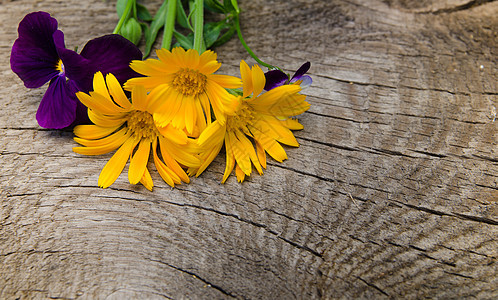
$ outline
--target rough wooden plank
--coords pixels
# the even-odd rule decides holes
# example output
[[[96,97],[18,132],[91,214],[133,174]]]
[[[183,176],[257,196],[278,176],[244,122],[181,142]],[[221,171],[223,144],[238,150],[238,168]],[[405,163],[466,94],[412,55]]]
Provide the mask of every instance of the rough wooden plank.
[[[293,71],[304,61],[311,60],[314,84],[305,91],[312,108],[299,118],[306,128],[296,134],[302,147],[288,150],[289,159],[283,163],[270,162],[264,176],[254,176],[240,185],[231,177],[225,185],[219,183],[224,168],[221,156],[202,176],[188,184],[171,189],[152,171],[155,187],[152,193],[139,186],[130,186],[124,174],[107,190],[95,188],[99,172],[110,156],[86,157],[72,153],[72,133],[39,129],[33,116],[44,89],[27,91],[7,65],[18,22],[28,12],[45,9],[58,19],[69,47],[82,46],[91,38],[111,32],[117,20],[112,1],[19,1],[4,1],[0,7],[0,54],[2,102],[0,154],[1,193],[0,218],[0,298],[113,298],[384,298],[463,297],[492,298],[497,296],[497,223],[498,175],[496,107],[497,103],[497,53],[498,1],[316,1],[240,1],[245,39],[263,59]],[[252,61],[235,39],[217,50],[225,72],[236,75],[240,59]],[[147,5],[152,7],[161,1],[149,1]]]

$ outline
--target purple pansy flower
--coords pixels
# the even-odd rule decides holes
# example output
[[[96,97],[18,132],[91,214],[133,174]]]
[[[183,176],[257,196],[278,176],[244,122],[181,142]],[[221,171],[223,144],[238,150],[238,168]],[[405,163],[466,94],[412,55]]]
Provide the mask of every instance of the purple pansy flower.
[[[38,108],[36,116],[39,125],[45,128],[58,129],[81,123],[88,122],[87,108],[81,104],[75,95],[77,91],[87,92],[92,90],[93,75],[98,71],[104,73],[113,73],[122,84],[128,79],[139,75],[128,66],[132,60],[138,60],[142,59],[142,53],[135,45],[119,35],[107,35],[89,41],[84,47],[80,54],[65,48],[63,33],[57,29],[59,23],[46,12],[35,12],[26,15],[19,25],[18,31],[19,35],[12,48],[10,61],[12,70],[19,76],[27,88],[38,88],[50,81],[46,92]]]
[[[268,91],[276,87],[287,84],[291,84],[296,82],[300,80],[300,84],[303,88],[307,87],[311,85],[312,81],[311,77],[307,75],[304,75],[309,69],[311,65],[310,62],[306,62],[299,68],[291,78],[283,72],[279,70],[271,70],[265,73],[266,83],[264,89]]]

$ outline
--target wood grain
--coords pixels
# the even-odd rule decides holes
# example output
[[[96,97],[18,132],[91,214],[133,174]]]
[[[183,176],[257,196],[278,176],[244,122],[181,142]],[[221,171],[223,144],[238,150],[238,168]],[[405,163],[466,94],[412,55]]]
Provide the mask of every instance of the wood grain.
[[[315,0],[241,0],[243,33],[248,43],[261,58],[290,72],[310,60],[313,85],[304,91],[312,108],[300,117],[305,129],[296,133],[300,148],[286,148],[289,158],[284,163],[270,162],[263,176],[254,175],[241,185],[232,177],[224,184],[219,184],[224,168],[223,157],[218,157],[202,176],[171,190],[153,170],[154,192],[128,184],[125,172],[109,189],[96,189],[98,174],[111,155],[87,157],[73,153],[72,132],[40,129],[34,115],[45,88],[28,91],[9,68],[9,57],[18,22],[30,11],[45,10],[57,18],[68,48],[83,47],[86,41],[112,31],[117,21],[113,1],[3,1],[0,7],[0,60],[2,113],[0,117],[0,299],[171,299],[196,298],[210,299],[465,298],[491,299],[497,297],[497,202],[498,196],[497,97],[498,1]],[[223,72],[237,76],[240,59],[254,63],[236,39],[217,49]],[[148,7],[159,7],[160,1],[144,1]]]

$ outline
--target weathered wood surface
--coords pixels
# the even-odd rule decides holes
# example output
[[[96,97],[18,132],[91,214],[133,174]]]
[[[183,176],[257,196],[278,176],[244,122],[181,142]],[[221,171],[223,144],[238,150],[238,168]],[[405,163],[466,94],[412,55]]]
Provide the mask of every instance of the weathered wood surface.
[[[96,188],[98,174],[110,156],[87,157],[72,153],[72,133],[40,129],[35,122],[35,112],[45,88],[28,91],[10,70],[8,59],[18,23],[28,11],[46,10],[58,19],[68,47],[81,46],[91,38],[111,32],[117,20],[113,1],[92,0],[38,1],[3,1],[0,7],[1,129],[0,154],[0,299],[30,299],[217,298],[309,299],[324,298],[497,298],[497,228],[498,170],[496,106],[497,92],[498,1],[311,0],[269,1],[241,0],[243,29],[248,42],[263,59],[293,71],[306,59],[312,62],[313,85],[305,91],[312,108],[299,118],[306,128],[296,134],[302,147],[288,150],[289,159],[282,164],[271,162],[263,177],[256,175],[239,185],[233,176],[225,185],[219,183],[224,168],[221,156],[201,177],[171,190],[153,171],[154,192],[128,184],[125,173],[107,190]],[[240,58],[252,62],[236,39],[217,50],[225,72],[237,75]],[[159,1],[147,1],[149,7],[159,6]]]

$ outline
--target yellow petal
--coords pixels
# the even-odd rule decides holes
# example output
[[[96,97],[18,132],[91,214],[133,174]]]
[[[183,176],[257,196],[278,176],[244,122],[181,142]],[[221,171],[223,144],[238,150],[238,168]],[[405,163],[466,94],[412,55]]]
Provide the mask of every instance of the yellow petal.
[[[299,144],[290,130],[283,125],[281,121],[272,116],[260,116],[260,120],[253,122],[253,126],[257,127],[259,130],[265,132],[269,136],[275,138],[279,142],[290,146],[299,147]]]
[[[190,49],[188,51],[187,49],[185,56],[184,55],[185,63],[185,64],[189,66],[192,69],[198,69],[199,61],[200,61],[200,57],[197,51],[198,50]]]
[[[252,143],[241,131],[238,130],[235,132],[238,139],[243,147],[245,151],[249,156],[250,160],[257,170],[260,175],[263,173],[260,163],[259,163],[257,155],[254,149],[254,147]]]
[[[245,177],[246,174],[243,171],[239,166],[237,163],[235,170],[237,179],[237,181],[240,183],[244,181]]]
[[[149,172],[146,168],[142,177],[140,180],[141,183],[150,191],[152,191],[154,184],[153,186],[153,182],[151,176]]]
[[[191,136],[196,137],[198,137],[200,133],[204,131],[206,127],[207,126],[205,117],[201,103],[201,99],[196,99],[194,102],[195,107],[194,105],[195,114],[197,118],[195,122],[196,126],[194,131],[193,131]]]
[[[91,147],[107,145],[108,143],[112,143],[112,141],[119,139],[125,135],[127,131],[127,128],[122,128],[122,129],[116,132],[109,135],[109,136],[98,139],[87,139],[76,137],[73,138],[75,141],[84,146]]]
[[[233,132],[228,132],[227,138],[232,148],[232,152],[238,165],[245,174],[249,176],[251,174],[252,168],[250,158],[247,150],[243,145],[237,138]]]
[[[73,133],[77,136],[84,139],[99,139],[101,138],[109,135],[118,129],[120,127],[102,127],[94,125],[79,125],[74,128]]]
[[[208,80],[212,80],[224,88],[236,89],[241,87],[242,83],[240,79],[236,77],[227,75],[223,75],[213,74],[215,75],[210,75],[208,76]]]
[[[88,140],[80,139],[75,137],[74,140],[79,143],[87,147],[74,147],[73,150],[75,152],[84,155],[99,155],[108,153],[116,149],[122,145],[131,135],[130,133],[119,132],[108,137],[98,140]]]
[[[279,101],[268,107],[263,109],[277,117],[285,119],[288,117],[298,115],[308,110],[311,105],[305,101],[306,96],[298,94],[293,94],[283,98]],[[254,110],[261,111],[260,107],[256,104]]]
[[[175,127],[181,130],[185,129],[186,123],[185,117],[184,117],[186,113],[186,105],[187,105],[186,101],[183,101],[182,99],[181,104],[177,112],[177,114],[173,115],[171,120],[171,124]]]
[[[181,182],[179,177],[166,166],[159,158],[156,151],[157,145],[155,147],[153,144],[153,155],[154,163],[158,172],[165,182],[169,185],[173,187],[174,187],[175,183],[180,183]],[[175,177],[178,179],[178,182],[175,182],[173,178]]]
[[[186,129],[189,134],[192,134],[194,128],[195,122],[197,118],[194,101],[197,101],[190,97],[184,97],[183,102],[184,100],[185,112],[185,117],[184,115],[185,121],[185,125]]]
[[[273,139],[269,137],[264,133],[258,130],[254,130],[253,133],[255,140],[260,143],[263,148],[264,148],[267,153],[277,161],[281,162],[287,158],[285,151],[280,144]]]
[[[140,85],[137,85],[133,87],[132,92],[132,102],[133,106],[136,110],[145,111],[147,110],[148,101],[147,97],[147,93],[144,86]]]
[[[137,184],[142,177],[147,166],[148,159],[149,157],[151,144],[150,140],[146,139],[142,139],[139,144],[137,150],[131,159],[129,168],[128,173],[128,179],[131,184]]]
[[[168,125],[164,127],[156,127],[158,130],[163,136],[165,138],[176,144],[183,145],[187,144],[188,140],[188,138],[184,131],[179,130],[171,125],[170,123],[169,125]]]
[[[253,99],[254,105],[263,106],[269,106],[274,105],[278,102],[293,94],[298,93],[301,89],[299,85],[284,85],[275,88],[263,94],[258,97]]]
[[[117,104],[123,108],[128,109],[131,107],[131,104],[123,90],[120,84],[116,78],[113,74],[109,73],[106,77],[106,80],[109,91],[113,99]]]
[[[162,84],[153,89],[148,95],[149,99],[147,110],[148,112],[152,114],[158,112],[159,108],[161,108],[166,102],[171,100],[171,95],[172,97],[173,90],[170,86],[166,84]]]
[[[170,156],[166,156],[162,155],[163,158],[166,162],[165,166],[167,166],[168,167],[163,170],[174,180],[172,181],[176,184],[180,184],[182,181],[188,183],[191,181],[183,169],[179,166],[177,162],[173,160]]]
[[[172,56],[170,60],[172,64],[177,64],[181,66],[182,67],[188,67],[185,65],[185,61],[184,59],[186,51],[181,47],[176,47],[171,50]]]
[[[207,50],[203,52],[202,53],[199,59],[199,65],[204,65],[212,61],[216,61],[217,56],[216,53],[211,50]]]
[[[138,141],[133,139],[128,139],[116,152],[107,163],[104,167],[100,174],[98,182],[99,187],[106,188],[110,186],[117,179],[124,168],[132,151]]]
[[[91,109],[103,114],[116,114],[122,112],[122,109],[115,105],[108,99],[98,93],[90,92],[90,95],[86,94],[82,92],[77,92],[76,95],[79,100],[86,106]]]
[[[224,183],[226,183],[225,182],[231,173],[234,167],[235,163],[235,161],[231,145],[228,143],[228,139],[225,139],[226,159],[226,165],[223,177],[221,182]]]
[[[170,142],[163,137],[160,137],[160,145],[161,153],[163,154],[163,158],[166,160],[164,153],[165,152],[176,161],[187,167],[199,167],[200,163],[199,159],[191,153],[190,154],[192,147],[190,144],[181,146]]]
[[[206,117],[206,124],[208,124],[212,123],[211,114],[211,107],[206,93],[204,93],[199,95],[199,102],[201,105],[203,110]]]
[[[172,64],[168,64],[161,60],[153,59],[148,59],[144,61],[133,61],[130,65],[131,68],[138,73],[148,76],[154,76],[159,77],[169,73],[174,73],[178,71],[178,66]]]
[[[91,121],[96,125],[100,127],[109,128],[115,128],[119,127],[126,122],[126,114],[116,115],[115,115],[111,117],[103,115],[93,111],[94,110],[88,110],[88,114],[90,121]]]
[[[258,158],[259,161],[262,167],[266,169],[266,155],[264,149],[260,143],[256,141],[255,141]]]
[[[166,97],[162,97],[163,104],[157,109],[153,115],[155,121],[158,126],[164,126],[168,125],[172,121],[175,116],[179,115],[179,111],[182,105],[183,96],[178,93],[174,90],[170,88],[170,94]]]
[[[253,95],[255,97],[259,95],[263,90],[266,82],[265,74],[259,66],[260,65],[254,65],[252,68],[252,82],[254,90]]]
[[[212,123],[202,132],[197,141],[200,147],[207,149],[209,149],[221,143],[222,145],[226,130],[226,125],[221,125],[217,120]]]
[[[302,124],[300,124],[298,120],[289,118],[287,119],[282,121],[283,125],[290,129],[291,130],[301,130],[304,128]]]
[[[133,88],[133,86],[139,85],[143,85],[146,89],[147,90],[151,90],[159,85],[168,83],[167,78],[166,76],[162,77],[154,76],[156,77],[138,77],[129,79],[124,85],[124,89],[127,91],[131,91]]]
[[[245,98],[249,96],[253,91],[252,74],[250,67],[247,64],[243,59],[240,63],[240,71],[242,80],[243,90],[243,97]]]
[[[103,74],[99,71],[95,73],[93,79],[93,90],[97,93],[109,99],[110,97],[104,78]]]
[[[163,48],[156,50],[156,53],[159,59],[160,60],[164,63],[172,61],[174,58],[172,52],[164,48]]]
[[[200,60],[198,71],[199,69],[199,72],[206,75],[211,74],[215,72],[221,67],[221,63],[215,60],[213,60],[205,63],[204,63],[201,61]]]
[[[223,145],[223,139],[222,142],[209,149],[208,151],[203,153],[202,155],[201,164],[197,170],[196,169],[195,176],[197,177],[206,169],[218,154],[220,151]]]

